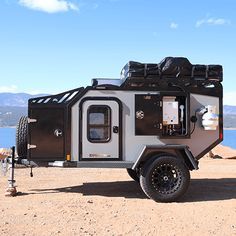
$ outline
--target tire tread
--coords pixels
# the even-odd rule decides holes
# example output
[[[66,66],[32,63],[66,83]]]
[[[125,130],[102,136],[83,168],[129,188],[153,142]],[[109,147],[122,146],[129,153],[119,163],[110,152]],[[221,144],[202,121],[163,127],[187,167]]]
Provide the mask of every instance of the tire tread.
[[[146,163],[143,167],[140,177],[140,185],[144,193],[151,199],[158,202],[170,202],[175,201],[181,197],[186,191],[188,188],[190,180],[190,174],[185,164],[182,160],[177,158],[177,157],[169,155],[165,155],[161,156],[159,155],[156,159],[154,158]],[[161,194],[159,193],[152,188],[149,181],[147,180],[149,179],[148,175],[151,169],[156,165],[161,163],[162,162],[166,162],[164,161],[170,162],[176,165],[181,169],[183,181],[179,190],[171,194],[165,194],[167,195]]]
[[[17,153],[20,158],[25,157],[27,157],[27,144],[28,126],[28,121],[26,116],[22,116],[19,121],[16,130],[16,149]]]

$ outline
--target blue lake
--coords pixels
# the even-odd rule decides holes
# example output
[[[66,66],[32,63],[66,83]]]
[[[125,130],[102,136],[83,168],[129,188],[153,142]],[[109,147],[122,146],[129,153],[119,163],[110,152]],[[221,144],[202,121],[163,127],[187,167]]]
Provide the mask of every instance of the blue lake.
[[[0,128],[0,147],[4,147],[8,148],[14,146],[15,144],[15,133],[16,129],[14,128]],[[236,149],[236,130],[224,130],[224,140],[222,143],[223,145],[228,146],[232,148]]]
[[[231,147],[232,148],[236,149],[236,130],[224,130],[224,139],[222,143],[222,145]]]
[[[5,148],[9,148],[15,145],[15,137],[16,129],[14,128],[0,128],[0,148],[4,147]]]

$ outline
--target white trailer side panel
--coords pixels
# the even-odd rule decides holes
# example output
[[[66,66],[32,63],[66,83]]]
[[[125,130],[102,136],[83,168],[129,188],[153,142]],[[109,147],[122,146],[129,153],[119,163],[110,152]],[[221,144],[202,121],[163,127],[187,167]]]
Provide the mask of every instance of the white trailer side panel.
[[[134,91],[124,91],[116,90],[112,91],[108,90],[90,90],[82,97],[115,97],[119,99],[122,103],[123,109],[123,138],[122,136],[123,148],[122,155],[124,161],[131,161],[135,162],[138,156],[146,145],[180,144],[188,145],[190,149],[194,156],[198,155],[207,148],[219,138],[219,129],[212,131],[208,131],[204,130],[201,126],[201,118],[202,117],[198,116],[198,120],[196,124],[195,130],[189,139],[184,138],[180,138],[160,139],[159,136],[139,136],[135,135],[135,94],[157,94],[160,92]],[[72,161],[79,161],[79,129],[83,128],[79,126],[79,108],[80,100],[72,106],[72,112],[72,138],[71,136],[72,144],[71,151],[72,157]],[[190,117],[195,114],[195,111],[200,108],[207,105],[216,105],[218,113],[219,111],[219,98],[205,95],[191,94],[190,97]],[[191,123],[191,130],[193,126]]]

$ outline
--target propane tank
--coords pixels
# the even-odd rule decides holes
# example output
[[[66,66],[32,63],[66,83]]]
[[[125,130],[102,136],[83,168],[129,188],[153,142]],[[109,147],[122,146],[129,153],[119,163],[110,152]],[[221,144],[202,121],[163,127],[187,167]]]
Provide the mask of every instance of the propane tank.
[[[203,114],[202,117],[202,126],[203,126],[205,130],[216,130],[218,126],[218,122],[219,118],[218,114],[216,112],[216,106],[210,105],[206,106],[199,112]]]

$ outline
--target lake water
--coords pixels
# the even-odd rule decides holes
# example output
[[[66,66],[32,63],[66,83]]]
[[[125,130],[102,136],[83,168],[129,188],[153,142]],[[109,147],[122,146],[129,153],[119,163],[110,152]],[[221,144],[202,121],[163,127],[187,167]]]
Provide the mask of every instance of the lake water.
[[[15,135],[16,129],[14,128],[0,128],[0,148],[3,147],[9,148],[15,145]],[[236,149],[236,130],[224,130],[224,140],[222,143],[223,145],[228,146],[232,148]]]
[[[231,147],[232,148],[236,149],[236,130],[224,130],[224,139],[222,143],[222,145]]]
[[[15,137],[16,129],[14,128],[0,128],[0,148],[4,147],[5,148],[9,148],[15,145]]]

